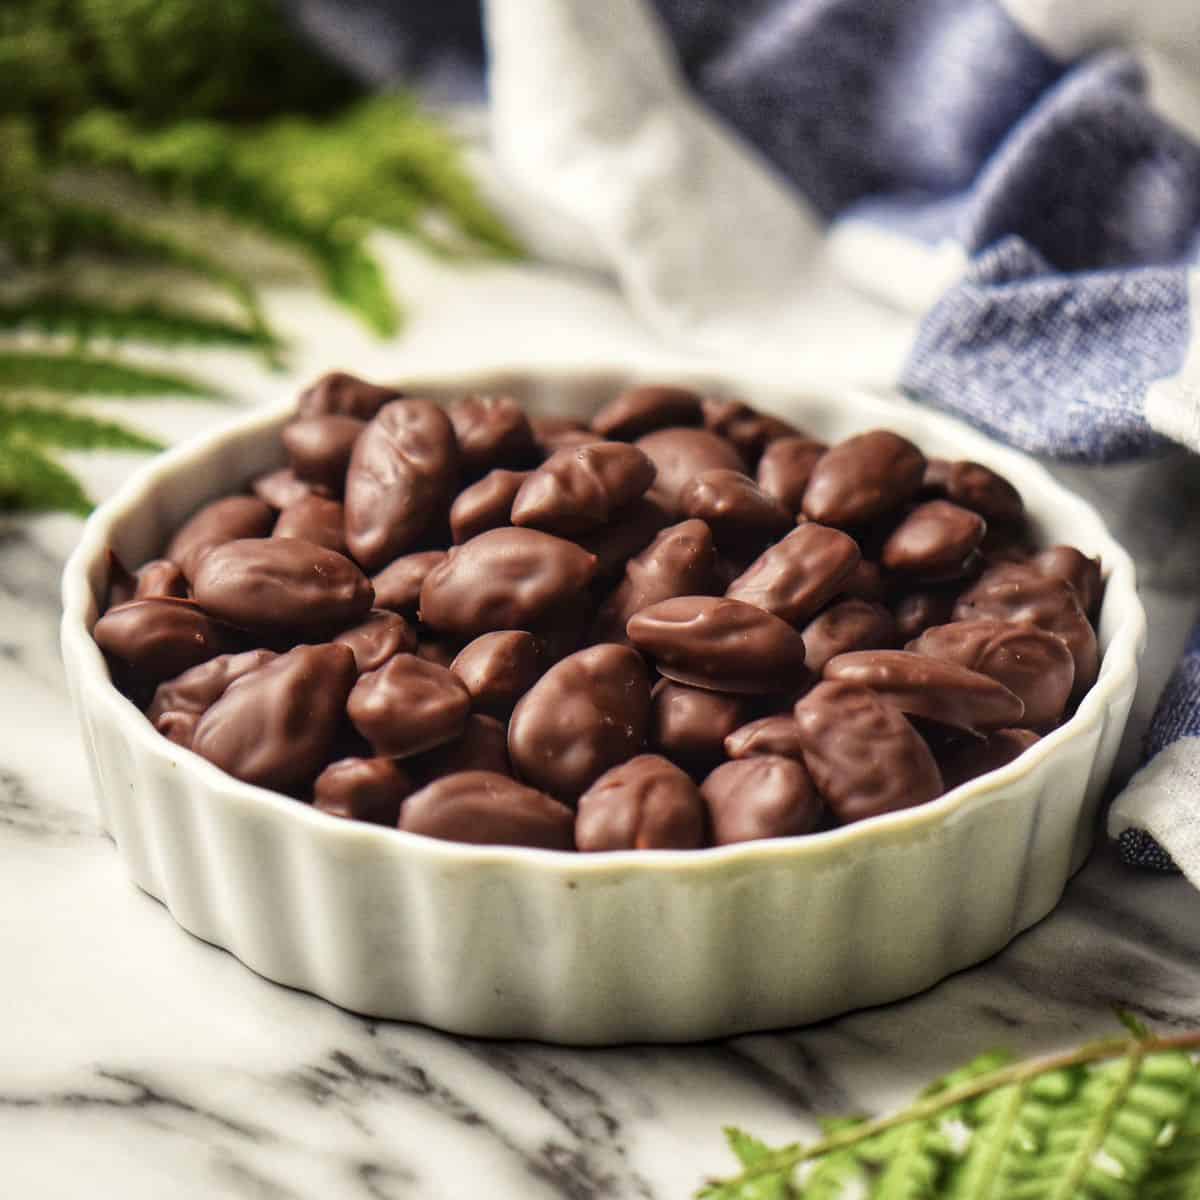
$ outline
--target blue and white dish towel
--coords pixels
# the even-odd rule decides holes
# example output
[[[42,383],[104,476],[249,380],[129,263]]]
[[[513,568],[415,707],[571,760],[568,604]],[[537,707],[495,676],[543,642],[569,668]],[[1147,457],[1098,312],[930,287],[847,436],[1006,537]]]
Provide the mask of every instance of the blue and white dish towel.
[[[896,385],[1024,450],[1079,464],[1112,464],[1200,446],[1200,2],[1186,0],[485,0],[487,79],[495,157],[525,233],[542,255],[612,272],[637,310],[669,343],[786,369],[792,377],[830,377]],[[1200,625],[1151,722],[1146,762],[1111,810],[1109,828],[1128,857],[1152,865],[1176,863],[1200,886]],[[405,7],[374,0],[291,0],[303,24],[342,28],[351,13],[379,80],[380,45],[405,43]],[[459,4],[445,48],[460,64],[469,5]],[[352,37],[338,51],[363,68]]]

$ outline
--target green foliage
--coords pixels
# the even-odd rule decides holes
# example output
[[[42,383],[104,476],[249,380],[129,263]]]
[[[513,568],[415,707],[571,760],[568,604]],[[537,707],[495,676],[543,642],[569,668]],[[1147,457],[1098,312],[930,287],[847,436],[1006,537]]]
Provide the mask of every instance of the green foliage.
[[[363,243],[372,227],[383,227],[411,236],[443,254],[464,248],[507,256],[518,252],[511,237],[483,205],[473,184],[458,165],[456,145],[405,97],[392,95],[361,101],[334,118],[321,121],[289,116],[244,129],[197,119],[155,131],[140,127],[129,115],[97,108],[73,123],[64,133],[63,149],[75,162],[127,172],[160,192],[245,222],[307,254],[329,291],[381,333],[393,331],[398,315],[380,274]],[[438,233],[431,219],[436,214],[452,224],[449,233]]]
[[[85,516],[91,511],[91,504],[78,482],[69,472],[46,456],[35,444],[18,440],[0,439],[0,508],[26,512],[59,511]]]
[[[132,430],[123,425],[98,419],[82,413],[70,412],[25,402],[2,402],[0,406],[0,442],[10,445],[26,443],[76,450],[104,449],[138,451],[159,451],[165,447],[158,440]]]
[[[127,397],[150,396],[187,396],[215,398],[214,389],[178,374],[152,370],[113,360],[78,354],[57,354],[0,349],[0,396],[6,391],[32,391],[62,394],[96,394]]]
[[[48,335],[66,335],[82,346],[95,339],[137,341],[163,345],[231,345],[268,351],[276,349],[277,341],[267,331],[149,302],[122,305],[52,292],[9,301],[0,300],[0,330],[31,330]]]
[[[1002,1055],[986,1055],[932,1085],[908,1109],[876,1121],[848,1120],[827,1124],[822,1141],[773,1149],[739,1129],[725,1131],[743,1172],[733,1179],[711,1183],[698,1194],[711,1200],[838,1200],[850,1194],[876,1200],[1189,1200],[1200,1197],[1200,1071],[1189,1053],[1200,1047],[1200,1033],[1156,1038],[1135,1021],[1125,1021],[1133,1036],[1087,1045],[1066,1054],[1013,1065]]]
[[[483,202],[448,131],[406,96],[364,97],[355,83],[297,39],[278,0],[4,0],[0,5],[0,268],[6,287],[0,302],[0,329],[59,340],[0,352],[0,405],[12,394],[212,396],[214,389],[196,379],[64,350],[61,339],[221,346],[257,351],[276,363],[281,347],[267,324],[251,281],[209,249],[149,218],[151,202],[173,219],[203,209],[301,252],[328,293],[381,335],[396,330],[402,311],[368,245],[369,232],[380,227],[408,236],[439,254],[514,255],[517,243]],[[31,413],[19,431],[7,406],[0,427],[0,508],[61,506],[82,513],[87,503],[74,481],[31,440]],[[163,268],[236,300],[242,321],[216,319],[206,309],[151,299],[122,304],[78,289],[79,266],[98,257],[120,269]],[[102,174],[114,176],[122,196],[139,187],[147,202],[128,209],[98,199],[88,186]],[[105,433],[71,426],[91,444],[150,448],[138,434],[108,424]]]

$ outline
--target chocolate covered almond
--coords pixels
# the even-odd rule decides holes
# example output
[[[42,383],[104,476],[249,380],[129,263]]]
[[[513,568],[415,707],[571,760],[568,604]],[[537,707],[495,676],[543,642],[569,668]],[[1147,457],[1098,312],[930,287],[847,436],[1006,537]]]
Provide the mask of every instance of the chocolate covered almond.
[[[355,559],[367,570],[374,571],[414,546],[448,505],[458,480],[458,450],[452,425],[444,412],[430,400],[411,398],[386,404],[357,439],[346,475],[345,502],[347,544]]]
[[[352,653],[342,645],[301,645],[233,681],[202,717],[193,736],[192,749],[238,779],[293,795],[311,784],[327,760],[338,731],[346,700],[357,674]]]
[[[192,584],[195,598],[209,614],[243,628],[268,633],[330,631],[362,619],[372,606],[373,588],[360,569],[346,557],[322,546],[292,538],[242,539],[213,548],[201,560]]]
[[[808,677],[804,667],[804,643],[799,633],[779,618],[755,606],[727,598],[691,596],[665,600],[640,610],[627,624],[627,634],[632,644],[652,658],[661,674],[678,682],[730,692],[764,693],[797,687]]]
[[[486,532],[455,548],[425,576],[420,595],[420,620],[436,631],[471,638],[489,631],[527,627],[549,614],[555,606],[583,592],[595,573],[596,559],[574,543],[537,530],[506,527]]]

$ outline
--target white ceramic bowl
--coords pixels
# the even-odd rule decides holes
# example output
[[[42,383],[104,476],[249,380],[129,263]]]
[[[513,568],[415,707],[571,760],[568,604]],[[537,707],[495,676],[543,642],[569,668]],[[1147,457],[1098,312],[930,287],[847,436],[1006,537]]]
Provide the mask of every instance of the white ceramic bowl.
[[[264,411],[158,458],[94,514],[64,574],[63,654],[103,817],[137,884],[164,903],[184,929],[227,949],[260,974],[366,1014],[417,1021],[451,1032],[583,1044],[689,1040],[802,1023],[912,994],[992,954],[1051,910],[1090,846],[1100,802],[1132,701],[1145,628],[1131,561],[1090,506],[1060,486],[1037,464],[952,420],[901,400],[862,395],[812,396],[710,373],[692,380],[742,394],[830,441],[876,425],[895,428],[935,455],[977,459],[1005,473],[1021,490],[1041,538],[1101,555],[1108,580],[1099,631],[1104,657],[1098,681],[1072,718],[1011,764],[923,806],[807,837],[685,852],[577,854],[450,843],[334,818],[277,794],[241,782],[163,738],[113,686],[91,632],[106,574],[106,547],[135,565],[155,555],[190,511],[283,461],[276,435],[290,409]],[[624,372],[524,372],[516,370],[416,381],[427,395],[504,388],[539,410],[585,416],[632,378]]]

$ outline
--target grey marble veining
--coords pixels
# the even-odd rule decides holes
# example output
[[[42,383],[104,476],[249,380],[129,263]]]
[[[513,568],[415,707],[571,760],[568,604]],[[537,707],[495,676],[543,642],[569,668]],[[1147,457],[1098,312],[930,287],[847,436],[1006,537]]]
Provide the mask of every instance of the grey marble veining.
[[[79,525],[66,517],[48,517],[0,523],[0,1161],[0,1195],[27,1200],[120,1196],[126,1200],[223,1197],[301,1200],[391,1200],[402,1197],[669,1198],[689,1196],[706,1174],[730,1168],[719,1127],[732,1120],[769,1139],[788,1140],[813,1130],[816,1115],[879,1111],[908,1098],[931,1077],[994,1045],[1029,1054],[1112,1031],[1114,1007],[1129,1008],[1164,1028],[1200,1023],[1200,896],[1180,878],[1130,873],[1103,846],[1071,885],[1060,908],[995,959],[910,1000],[797,1030],[687,1047],[634,1046],[592,1051],[453,1038],[417,1027],[363,1019],[255,976],[232,957],[181,932],[162,907],[128,883],[114,847],[97,824],[82,750],[57,659],[58,577]],[[1143,722],[1192,613],[1185,597],[1157,585],[1146,594],[1153,616],[1145,684],[1135,711]],[[454,292],[455,306],[427,311],[420,347],[446,341],[461,309],[517,285],[500,270]],[[110,492],[128,466],[99,460],[86,467],[95,492]],[[202,424],[194,406],[174,420],[168,407],[157,414],[158,427],[173,436]],[[347,344],[326,362],[358,365],[359,346]],[[592,306],[608,303],[599,292],[579,298]],[[383,373],[378,357],[360,369]]]

